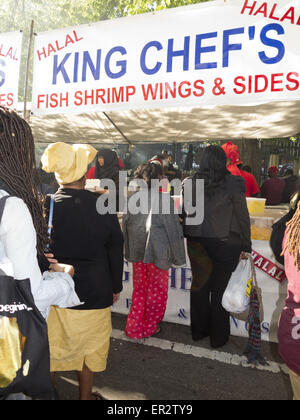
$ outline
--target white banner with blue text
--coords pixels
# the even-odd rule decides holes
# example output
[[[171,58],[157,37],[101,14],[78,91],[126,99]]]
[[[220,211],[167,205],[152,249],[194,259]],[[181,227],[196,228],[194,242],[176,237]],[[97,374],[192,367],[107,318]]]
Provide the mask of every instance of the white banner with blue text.
[[[18,101],[18,94],[19,76],[21,57],[22,37],[22,33],[20,32],[0,33],[0,106],[15,108]]]
[[[89,111],[114,111],[134,109],[192,106],[243,105],[261,104],[276,101],[300,100],[300,0],[225,0],[218,0],[160,11],[116,19],[37,34],[35,42],[32,111],[36,114],[81,113]]]

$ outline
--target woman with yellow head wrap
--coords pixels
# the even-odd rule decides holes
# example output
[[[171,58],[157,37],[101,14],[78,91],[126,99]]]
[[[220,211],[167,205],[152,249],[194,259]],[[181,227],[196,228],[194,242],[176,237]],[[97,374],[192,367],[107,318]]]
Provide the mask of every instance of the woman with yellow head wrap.
[[[50,145],[45,151],[42,157],[41,162],[42,162],[44,171],[50,173],[54,172],[57,180],[60,185],[65,185],[73,183],[83,178],[86,174],[88,169],[88,165],[93,161],[97,153],[96,149],[89,145],[81,144],[70,145],[62,142],[58,142]]]
[[[97,212],[96,206],[99,195],[85,189],[85,176],[89,165],[98,153],[94,148],[88,145],[70,145],[63,143],[56,143],[49,146],[42,157],[43,169],[47,172],[54,172],[57,180],[61,187],[54,196],[54,211],[51,250],[57,259],[73,265],[75,269],[75,289],[80,299],[84,303],[75,310],[52,307],[48,322],[51,364],[51,372],[62,371],[77,371],[80,387],[80,400],[92,399],[93,373],[105,371],[108,354],[111,330],[111,305],[117,300],[122,289],[123,263],[123,237],[118,220],[117,215],[108,214],[102,215]]]

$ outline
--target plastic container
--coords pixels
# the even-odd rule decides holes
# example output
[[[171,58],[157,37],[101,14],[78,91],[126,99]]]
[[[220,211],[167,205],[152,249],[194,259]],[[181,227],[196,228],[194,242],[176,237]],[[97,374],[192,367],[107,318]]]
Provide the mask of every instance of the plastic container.
[[[263,215],[265,210],[266,204],[266,199],[256,198],[247,198],[247,204],[250,215],[251,216],[259,215]]]
[[[251,217],[251,239],[254,240],[269,241],[271,237],[272,231],[272,225],[274,224],[274,220],[272,217],[252,216]]]

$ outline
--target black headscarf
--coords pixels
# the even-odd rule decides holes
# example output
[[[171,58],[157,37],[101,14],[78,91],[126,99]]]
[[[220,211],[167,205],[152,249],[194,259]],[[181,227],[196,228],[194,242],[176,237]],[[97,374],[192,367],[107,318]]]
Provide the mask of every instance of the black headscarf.
[[[119,173],[120,169],[119,162],[117,154],[113,151],[108,149],[101,149],[97,154],[96,166],[95,173],[95,178],[98,179],[110,179],[114,180],[118,178]],[[101,156],[104,160],[104,166],[100,166],[98,160]]]

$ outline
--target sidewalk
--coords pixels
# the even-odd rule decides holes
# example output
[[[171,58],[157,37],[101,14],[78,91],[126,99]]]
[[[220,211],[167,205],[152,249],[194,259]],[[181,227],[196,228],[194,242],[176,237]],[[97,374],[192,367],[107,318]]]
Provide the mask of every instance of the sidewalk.
[[[263,343],[263,354],[270,363],[269,367],[249,367],[241,356],[248,342],[245,338],[231,337],[230,342],[223,348],[218,351],[211,350],[207,339],[196,343],[191,338],[189,328],[182,325],[163,323],[161,335],[139,342],[127,338],[123,333],[126,319],[123,315],[113,314],[113,331],[107,371],[101,374],[95,374],[95,386],[108,400],[158,400],[162,401],[199,400],[292,400],[292,393],[286,369],[278,355],[277,345],[270,343]],[[61,400],[76,400],[78,396],[78,386],[76,373],[57,373],[57,387]]]

